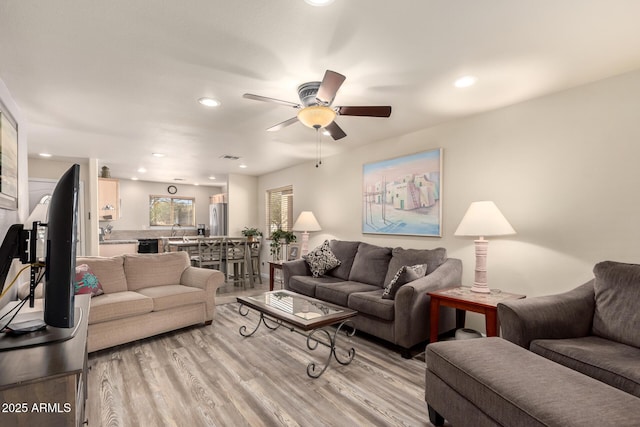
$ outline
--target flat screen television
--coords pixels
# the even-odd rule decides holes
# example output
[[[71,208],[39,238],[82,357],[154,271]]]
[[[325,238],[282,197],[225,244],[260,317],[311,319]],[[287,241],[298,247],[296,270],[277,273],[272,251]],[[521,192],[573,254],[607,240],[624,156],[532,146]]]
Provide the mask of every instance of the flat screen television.
[[[42,317],[47,325],[46,329],[15,337],[6,337],[7,334],[0,334],[0,350],[24,346],[34,345],[71,338],[78,324],[77,316],[82,315],[80,309],[74,309],[74,286],[78,221],[79,165],[75,164],[64,173],[56,185],[49,204],[44,270],[44,306]],[[25,230],[21,223],[10,227],[0,248],[0,293],[1,293],[13,258],[19,258],[24,264],[35,262],[35,246],[34,242],[36,230]],[[0,327],[5,326],[7,320],[0,321]]]

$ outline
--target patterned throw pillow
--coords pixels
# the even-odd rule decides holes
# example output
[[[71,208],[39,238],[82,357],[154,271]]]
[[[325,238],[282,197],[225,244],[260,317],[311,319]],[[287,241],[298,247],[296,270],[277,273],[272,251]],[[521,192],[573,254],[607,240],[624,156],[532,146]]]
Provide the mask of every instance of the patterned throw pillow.
[[[382,297],[384,299],[394,299],[399,288],[405,284],[425,276],[427,269],[427,264],[417,264],[419,265],[407,266],[402,266],[397,272],[393,278],[385,288]]]
[[[323,244],[317,247],[301,258],[305,259],[311,270],[313,277],[318,277],[322,275],[326,272],[340,265],[341,263],[332,252],[329,246],[329,241],[325,240]]]
[[[86,263],[76,266],[75,287],[75,295],[86,294],[91,294],[91,297],[102,295],[104,292],[98,279]]]

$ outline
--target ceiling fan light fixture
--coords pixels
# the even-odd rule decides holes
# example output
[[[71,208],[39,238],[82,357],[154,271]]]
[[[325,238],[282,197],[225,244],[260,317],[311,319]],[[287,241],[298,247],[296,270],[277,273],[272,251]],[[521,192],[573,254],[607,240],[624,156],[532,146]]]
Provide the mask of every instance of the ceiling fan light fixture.
[[[314,6],[325,6],[330,4],[334,2],[334,0],[303,0],[308,4]]]
[[[464,88],[472,86],[477,82],[477,77],[476,77],[472,75],[466,75],[455,80],[454,85],[455,87],[460,88]]]
[[[332,109],[325,106],[318,105],[306,107],[300,110],[297,116],[298,120],[306,126],[312,128],[323,128],[332,123],[336,116],[336,112]]]

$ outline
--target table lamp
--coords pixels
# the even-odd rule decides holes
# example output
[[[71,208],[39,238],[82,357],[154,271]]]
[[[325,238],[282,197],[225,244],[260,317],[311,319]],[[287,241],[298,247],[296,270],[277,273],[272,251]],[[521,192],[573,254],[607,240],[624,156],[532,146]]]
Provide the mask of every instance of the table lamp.
[[[479,201],[472,202],[454,234],[457,236],[480,236],[475,242],[475,251],[476,261],[474,286],[472,286],[471,291],[481,293],[491,293],[487,283],[487,273],[486,262],[488,245],[488,241],[483,238],[486,236],[496,236],[517,234],[513,228],[497,207],[493,201]]]
[[[301,242],[301,255],[306,255],[308,251],[309,231],[320,231],[321,228],[313,213],[310,211],[302,211],[293,226],[292,231],[302,231]]]

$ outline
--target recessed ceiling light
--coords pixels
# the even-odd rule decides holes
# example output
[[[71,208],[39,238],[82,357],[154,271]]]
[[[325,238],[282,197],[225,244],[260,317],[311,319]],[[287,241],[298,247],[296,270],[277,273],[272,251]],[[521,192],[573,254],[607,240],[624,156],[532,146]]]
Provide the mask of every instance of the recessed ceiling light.
[[[52,157],[52,154],[48,153],[39,153],[39,156],[44,157],[48,157],[46,158]]]
[[[147,170],[146,169],[141,167],[142,168],[140,168],[136,171],[139,173],[146,173]]]
[[[217,178],[214,176],[209,176],[208,179],[210,180],[214,180]]]
[[[137,181],[138,179],[138,177],[134,177],[136,176],[132,177],[131,176],[131,180]]]
[[[203,97],[203,98],[198,99],[198,102],[203,105],[209,107],[217,107],[221,105],[220,101],[217,100],[212,98]]]
[[[163,153],[153,152],[155,153],[152,153],[153,156],[159,158],[165,157],[165,154]]]
[[[311,5],[314,6],[325,6],[330,4],[333,3],[334,0],[305,0],[306,3]]]
[[[199,186],[199,183],[195,182],[197,183],[192,184],[195,186]]]
[[[454,86],[458,88],[464,88],[469,87],[473,85],[477,82],[477,77],[470,75],[466,76],[464,76],[459,78],[454,82]]]
[[[245,164],[240,164],[239,167],[242,168],[246,168],[249,167]]]

